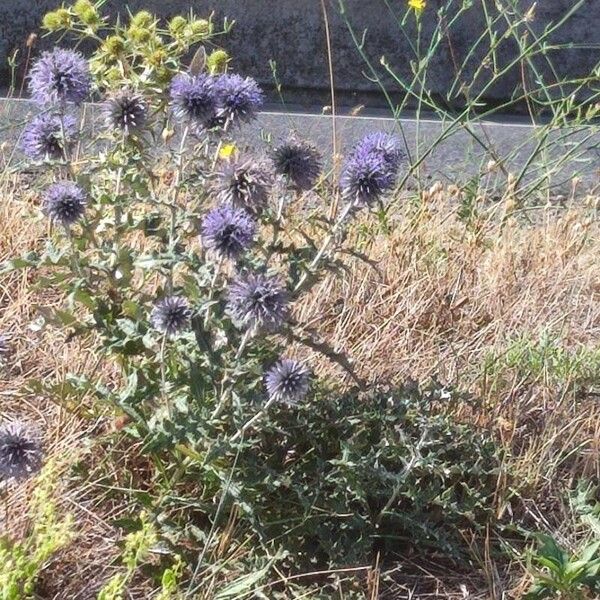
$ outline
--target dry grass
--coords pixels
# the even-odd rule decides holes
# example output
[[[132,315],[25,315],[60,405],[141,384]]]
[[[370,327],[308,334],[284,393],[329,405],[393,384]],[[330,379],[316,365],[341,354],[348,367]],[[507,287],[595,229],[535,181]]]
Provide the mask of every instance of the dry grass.
[[[565,210],[541,209],[534,223],[527,223],[519,214],[498,216],[505,203],[467,225],[457,217],[457,199],[440,188],[425,197],[418,208],[411,204],[393,213],[386,231],[370,216],[352,234],[355,247],[372,259],[372,265],[353,258],[342,278],[327,277],[297,311],[300,318],[322,333],[329,343],[350,355],[361,375],[372,382],[413,378],[423,382],[431,377],[468,389],[481,399],[480,408],[462,416],[492,428],[511,451],[513,466],[532,499],[519,509],[540,528],[553,530],[568,544],[573,533],[556,493],[582,475],[599,477],[600,410],[590,382],[576,382],[577,372],[563,380],[504,365],[500,359],[516,338],[536,341],[550,334],[567,350],[596,349],[600,338],[600,228],[593,208],[582,205]],[[35,423],[44,433],[51,456],[85,456],[92,466],[105,458],[89,452],[94,439],[109,423],[102,410],[85,403],[69,410],[50,399],[22,391],[31,377],[59,383],[68,373],[97,373],[97,377],[110,374],[112,367],[79,342],[67,341],[59,333],[30,327],[36,320],[35,304],[52,305],[61,301],[52,290],[31,292],[33,273],[23,272],[0,280],[0,331],[10,332],[15,350],[7,369],[0,375],[1,417],[21,416]],[[111,576],[118,535],[108,522],[127,508],[107,501],[92,481],[61,494],[63,510],[73,513],[79,522],[76,542],[47,568],[45,598],[91,598],[92,589]],[[394,598],[463,598],[462,585],[476,598],[501,598],[500,593],[512,588],[516,599],[526,583],[518,566],[514,575],[500,575],[483,555],[481,573],[473,581],[437,574],[425,565],[395,586]],[[18,179],[5,177],[2,184],[0,261],[44,244],[45,224],[33,217],[35,197]],[[7,507],[9,519],[0,524],[14,536],[23,535],[27,525],[25,514],[28,485],[13,489]],[[333,366],[314,359],[315,370],[322,376],[341,376]],[[416,593],[415,576],[427,582],[428,592]]]
[[[593,211],[582,206],[559,212],[553,209],[541,210],[536,224],[526,224],[516,215],[505,220],[494,218],[493,211],[468,228],[457,216],[456,206],[443,190],[418,209],[410,208],[395,215],[389,232],[377,232],[373,221],[367,235],[357,236],[356,245],[375,262],[374,266],[355,260],[341,278],[331,277],[322,282],[302,308],[300,318],[325,331],[329,342],[352,357],[361,376],[373,382],[436,379],[468,390],[481,399],[481,411],[475,416],[481,425],[497,424],[506,442],[516,437],[528,418],[534,418],[545,442],[560,431],[559,445],[564,449],[571,431],[590,444],[581,469],[590,476],[598,476],[598,449],[591,444],[598,437],[600,422],[594,387],[572,399],[569,377],[560,382],[502,366],[502,356],[515,340],[555,339],[562,349],[574,354],[584,348],[594,352],[600,347],[600,265],[596,257],[600,242],[600,227]],[[330,367],[317,360],[314,367],[324,375],[330,375]]]

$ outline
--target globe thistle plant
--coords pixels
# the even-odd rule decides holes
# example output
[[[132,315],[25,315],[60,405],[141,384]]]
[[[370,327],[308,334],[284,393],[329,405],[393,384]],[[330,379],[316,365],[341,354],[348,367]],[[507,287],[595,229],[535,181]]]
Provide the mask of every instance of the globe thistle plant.
[[[61,104],[72,103],[79,106],[89,95],[91,88],[91,77],[87,61],[79,52],[61,48],[56,48],[51,51],[45,52],[35,61],[29,76],[29,89],[32,99],[38,104],[44,106],[51,104]]]
[[[68,227],[81,219],[85,211],[87,200],[87,195],[83,189],[73,182],[66,181],[53,184],[45,191],[43,198],[43,207],[44,213],[54,221]]]
[[[185,298],[178,296],[169,296],[157,302],[152,311],[150,318],[152,326],[157,330],[164,333],[169,337],[174,337],[190,327],[192,312]]]
[[[147,122],[148,116],[148,106],[142,96],[130,90],[122,90],[106,100],[103,106],[103,112],[107,128],[120,132],[127,136],[144,128]]]
[[[41,467],[43,456],[42,448],[37,434],[32,428],[21,422],[13,422],[0,425],[0,478],[4,480],[23,480],[36,473]]]
[[[305,366],[295,360],[287,359],[282,359],[268,370],[265,376],[265,386],[270,399],[288,404],[297,404],[305,398],[308,392],[309,386],[310,372]]]
[[[213,209],[207,213],[202,224],[202,238],[206,247],[214,251],[223,258],[236,258],[248,249],[253,242],[256,232],[256,223],[244,209],[238,208],[230,204],[224,204]]]
[[[40,161],[46,159],[59,160],[63,158],[74,142],[77,130],[75,118],[70,115],[61,116],[54,114],[44,113],[35,117],[24,129],[21,140],[21,147],[25,155],[31,159]]]
[[[240,276],[231,283],[228,296],[227,310],[235,325],[255,332],[259,330],[271,331],[280,329],[284,324],[289,312],[289,297],[279,280],[264,274],[256,273],[247,273]]]
[[[322,170],[322,158],[316,147],[309,143],[295,138],[291,138],[279,146],[273,151],[272,158],[276,172],[287,178],[297,189],[306,191],[313,188]]]
[[[221,201],[244,208],[253,214],[258,214],[264,209],[268,202],[269,196],[273,183],[273,174],[268,164],[263,160],[246,157],[238,157],[233,160],[225,161],[221,170],[216,176],[214,182],[214,190]]]
[[[232,124],[248,123],[254,119],[257,111],[261,108],[264,102],[264,96],[262,91],[255,80],[249,77],[244,78],[236,74],[223,74],[216,77],[214,85],[218,105],[217,118],[212,125],[227,127]]]
[[[217,108],[217,102],[213,78],[204,74],[193,76],[186,73],[181,73],[174,77],[171,83],[170,93],[171,105],[174,115],[179,119],[192,125],[197,128],[205,128],[215,116]]]

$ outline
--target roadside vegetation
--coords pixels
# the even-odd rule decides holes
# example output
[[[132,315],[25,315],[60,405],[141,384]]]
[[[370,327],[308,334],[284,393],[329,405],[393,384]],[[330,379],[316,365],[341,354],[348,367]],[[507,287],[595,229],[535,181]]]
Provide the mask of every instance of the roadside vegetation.
[[[32,59],[26,86],[35,106],[14,146],[1,147],[0,273],[0,599],[206,599],[544,598],[591,599],[600,595],[600,264],[599,195],[573,185],[571,197],[556,199],[556,177],[586,152],[584,138],[562,153],[564,119],[580,134],[595,126],[594,75],[577,83],[586,96],[580,107],[542,79],[515,101],[530,105],[533,117],[551,114],[537,130],[539,141],[519,173],[485,141],[480,178],[424,183],[425,161],[454,130],[478,134],[486,88],[504,74],[502,67],[484,85],[460,88],[466,108],[458,117],[427,93],[427,70],[447,32],[474,3],[449,1],[436,14],[426,1],[388,7],[405,35],[415,35],[414,80],[397,82],[420,108],[437,111],[444,121],[443,136],[430,147],[405,145],[401,119],[395,132],[374,132],[329,158],[299,134],[243,148],[235,136],[257,116],[265,95],[253,78],[235,73],[225,48],[230,25],[190,15],[162,22],[144,10],[115,25],[102,15],[102,4],[82,0],[47,14],[42,25],[58,46]],[[517,40],[522,64],[535,72],[555,23],[536,37],[528,26],[535,17],[510,3],[503,17],[505,39]],[[385,61],[373,66],[352,23],[346,22],[368,69],[394,71]],[[439,23],[427,44],[420,37],[425,17]],[[74,40],[95,46],[89,60],[72,48]],[[495,57],[502,40],[493,38],[488,57]],[[488,15],[487,26],[493,32],[501,16]],[[84,103],[90,99],[100,104],[91,117]]]

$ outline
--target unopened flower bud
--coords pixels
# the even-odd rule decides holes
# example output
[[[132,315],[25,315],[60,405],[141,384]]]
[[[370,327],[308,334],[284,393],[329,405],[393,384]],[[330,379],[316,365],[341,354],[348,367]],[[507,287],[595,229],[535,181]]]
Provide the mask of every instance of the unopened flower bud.
[[[207,69],[211,74],[218,74],[226,72],[228,63],[230,59],[229,55],[226,51],[221,49],[217,49],[212,52],[208,55],[206,63]]]
[[[177,15],[170,20],[169,25],[169,31],[174,35],[182,35],[185,29],[187,24],[187,20],[183,17],[179,15]]]

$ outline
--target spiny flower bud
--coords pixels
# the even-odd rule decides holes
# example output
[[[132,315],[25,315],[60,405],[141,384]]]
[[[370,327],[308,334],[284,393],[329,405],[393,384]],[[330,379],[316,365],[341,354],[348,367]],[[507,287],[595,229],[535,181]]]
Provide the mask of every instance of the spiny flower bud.
[[[151,36],[151,32],[147,29],[139,27],[131,27],[128,31],[128,35],[131,40],[139,44],[145,44],[150,40]]]
[[[142,96],[129,89],[124,89],[108,98],[103,105],[103,112],[108,129],[119,131],[126,136],[138,131],[144,127],[147,121],[148,115],[148,107]]]
[[[132,28],[136,27],[141,28],[148,28],[154,26],[154,18],[149,11],[142,10],[137,13],[131,17],[130,23]]]
[[[186,299],[180,296],[169,296],[157,302],[152,310],[150,318],[152,326],[159,331],[164,333],[169,337],[173,337],[189,328],[191,322],[192,312]]]
[[[321,156],[316,147],[309,143],[292,137],[287,141],[276,148],[272,155],[273,162],[276,172],[284,176],[292,185],[301,190],[310,190],[315,184],[322,170],[321,160]]]
[[[273,331],[282,327],[287,319],[289,311],[289,298],[286,290],[277,278],[263,274],[250,272],[237,277],[230,285],[227,302],[227,312],[237,327],[249,330],[256,334],[259,330],[266,331]]]
[[[221,49],[217,49],[210,53],[207,58],[206,63],[207,68],[210,74],[220,74],[226,72],[228,63],[230,59],[229,55],[225,50]]]
[[[116,57],[125,50],[125,41],[122,37],[115,35],[106,38],[104,42],[104,48],[106,52],[112,56]]]
[[[41,467],[43,458],[43,452],[38,431],[25,423],[20,421],[9,423],[0,424],[0,480],[23,480],[38,472]]]
[[[50,31],[56,31],[67,28],[71,26],[71,15],[67,9],[62,8],[46,14],[43,19],[43,24],[44,28]]]
[[[309,390],[310,376],[309,370],[303,365],[295,360],[287,359],[282,359],[267,371],[265,378],[265,384],[270,399],[288,404],[297,404],[305,398]]]
[[[187,21],[183,16],[177,15],[171,19],[168,26],[170,32],[174,35],[182,35],[184,32],[187,25]]]
[[[79,16],[84,13],[90,10],[95,10],[94,6],[90,0],[77,0],[73,6],[73,10],[75,14]]]
[[[247,210],[254,215],[259,215],[268,203],[270,193],[273,183],[273,173],[270,164],[258,157],[241,156],[231,161],[225,161],[221,170],[215,176],[213,183],[213,190],[220,200],[225,203],[229,203]]]
[[[212,29],[212,25],[208,20],[202,19],[198,19],[189,23],[188,30],[193,35],[207,35],[211,33]]]
[[[91,29],[96,29],[100,22],[100,19],[95,7],[89,0],[78,0],[73,7],[74,12],[84,24],[88,25]]]

